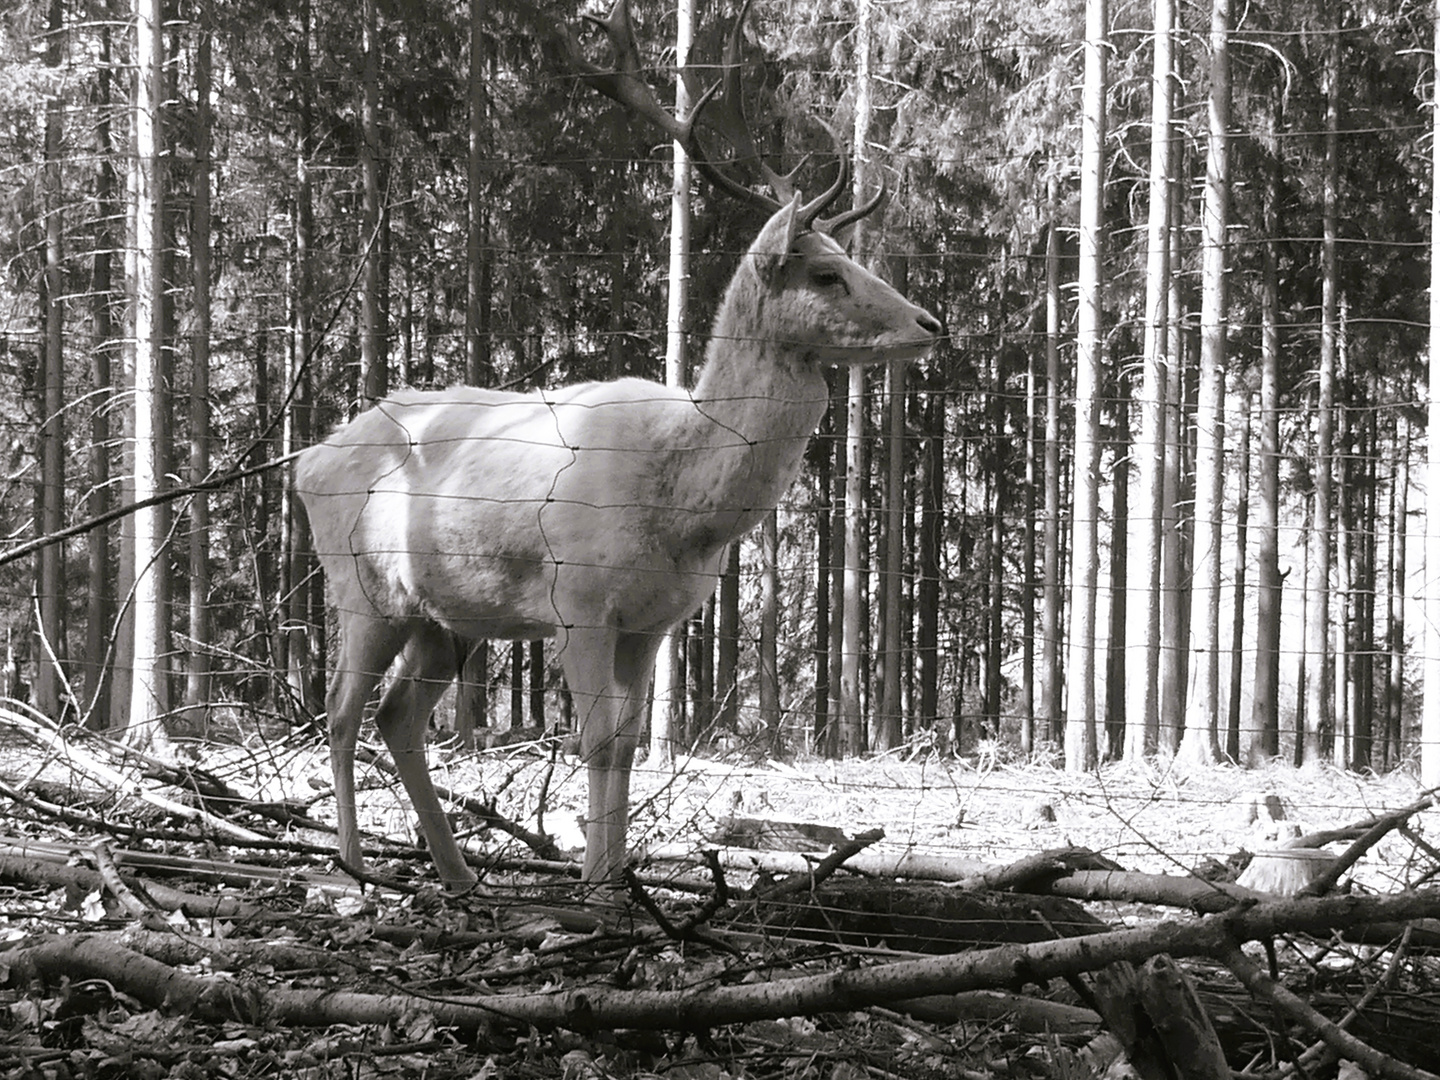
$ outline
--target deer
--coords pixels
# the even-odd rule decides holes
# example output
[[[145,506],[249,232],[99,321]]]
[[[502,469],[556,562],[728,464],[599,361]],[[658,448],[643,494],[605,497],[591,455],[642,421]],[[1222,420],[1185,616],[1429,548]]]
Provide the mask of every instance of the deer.
[[[337,620],[339,643],[326,700],[340,858],[349,866],[364,867],[356,816],[354,759],[363,713],[387,671],[394,669],[374,714],[444,888],[463,891],[477,883],[434,790],[425,755],[430,715],[456,672],[454,641],[553,639],[574,706],[588,786],[582,883],[618,889],[625,864],[631,774],[659,645],[715,591],[728,549],[751,531],[797,480],[807,445],[828,406],[827,368],[924,358],[943,336],[940,321],[851,258],[835,235],[874,210],[885,193],[833,219],[822,219],[849,181],[843,151],[835,183],[807,203],[788,176],[761,165],[773,194],[760,193],[705,156],[694,120],[703,111],[743,158],[760,159],[745,129],[737,90],[740,13],[728,46],[722,99],[710,88],[683,121],[666,111],[640,75],[639,51],[623,0],[607,19],[591,18],[611,36],[618,59],[613,71],[574,61],[583,79],[689,146],[704,176],[768,214],[723,294],[694,387],[686,389],[632,377],[523,392],[472,387],[399,391],[383,399],[298,456],[292,482],[305,510]]]

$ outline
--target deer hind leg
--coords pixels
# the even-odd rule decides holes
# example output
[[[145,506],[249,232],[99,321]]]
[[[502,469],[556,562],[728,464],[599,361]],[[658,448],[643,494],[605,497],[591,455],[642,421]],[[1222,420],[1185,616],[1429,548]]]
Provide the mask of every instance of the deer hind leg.
[[[563,655],[566,676],[581,724],[581,753],[588,770],[589,800],[583,882],[618,885],[626,854],[626,835],[631,769],[641,727],[640,711],[645,705],[659,640],[650,636],[601,630],[570,633]]]
[[[327,720],[337,819],[337,845],[341,858],[354,867],[363,867],[356,809],[354,756],[365,707],[386,671],[404,643],[405,634],[383,620],[352,614],[340,627],[341,647],[327,692]]]
[[[416,630],[404,645],[396,679],[382,700],[376,714],[376,724],[389,749],[442,882],[449,888],[467,889],[478,880],[465,861],[433,785],[426,756],[429,719],[435,706],[455,677],[455,653],[453,639],[439,627],[431,625]]]

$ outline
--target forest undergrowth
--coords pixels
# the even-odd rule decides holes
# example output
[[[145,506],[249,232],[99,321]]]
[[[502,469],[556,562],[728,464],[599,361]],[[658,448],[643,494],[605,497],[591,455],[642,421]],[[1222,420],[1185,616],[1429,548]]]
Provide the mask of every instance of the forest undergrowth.
[[[328,757],[313,736],[191,745],[189,767],[140,759],[96,737],[74,737],[17,713],[4,713],[0,774],[11,815],[0,847],[0,975],[4,975],[0,1077],[613,1077],[1100,1076],[1119,1057],[1145,1077],[1158,1066],[1123,1017],[1141,1015],[1157,982],[1183,988],[1220,1061],[1248,1076],[1336,1075],[1343,1059],[1367,1075],[1419,1077],[1440,1071],[1432,1030],[1440,1018],[1440,903],[1434,807],[1403,772],[1370,778],[1330,769],[1116,766],[1083,776],[981,752],[964,758],[917,752],[854,761],[768,760],[738,752],[635,769],[636,877],[619,900],[583,896],[573,874],[585,777],[560,743],[432,752],[437,783],[469,799],[455,820],[483,875],[483,890],[461,897],[440,894],[393,780],[375,759],[361,765],[361,812],[373,877],[359,883],[331,860]],[[1327,864],[1368,842],[1326,896],[1265,897],[1232,884],[1250,856],[1318,837]]]

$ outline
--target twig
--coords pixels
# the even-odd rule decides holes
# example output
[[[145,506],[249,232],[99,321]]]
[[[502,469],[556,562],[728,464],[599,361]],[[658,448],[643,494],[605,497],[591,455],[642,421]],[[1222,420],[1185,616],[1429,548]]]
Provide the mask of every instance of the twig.
[[[107,845],[103,842],[95,842],[90,847],[90,854],[106,887],[132,918],[140,919],[148,916],[152,910],[123,879]]]
[[[835,873],[843,863],[866,848],[883,839],[885,834],[883,828],[877,827],[839,845],[828,855],[817,863],[809,874],[795,874],[754,899],[758,902],[769,902],[787,895],[813,889]]]

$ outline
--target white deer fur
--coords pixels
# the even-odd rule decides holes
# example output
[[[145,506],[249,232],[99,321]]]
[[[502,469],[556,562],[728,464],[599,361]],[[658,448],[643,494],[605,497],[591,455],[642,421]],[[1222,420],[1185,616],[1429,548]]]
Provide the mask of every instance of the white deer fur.
[[[850,259],[830,236],[799,227],[796,199],[769,219],[732,280],[717,316],[703,369],[693,392],[629,377],[525,394],[464,387],[432,392],[405,391],[385,399],[300,456],[295,476],[339,617],[340,647],[327,701],[341,856],[362,866],[355,807],[353,758],[364,705],[397,655],[400,663],[375,715],[445,885],[462,888],[474,882],[431,784],[424,752],[429,714],[456,672],[451,633],[470,640],[554,637],[579,720],[590,791],[583,880],[616,881],[624,863],[630,770],[658,645],[664,635],[698,608],[715,587],[726,550],[774,507],[799,473],[806,444],[829,399],[821,366],[917,357],[929,351],[941,330],[938,321]]]

